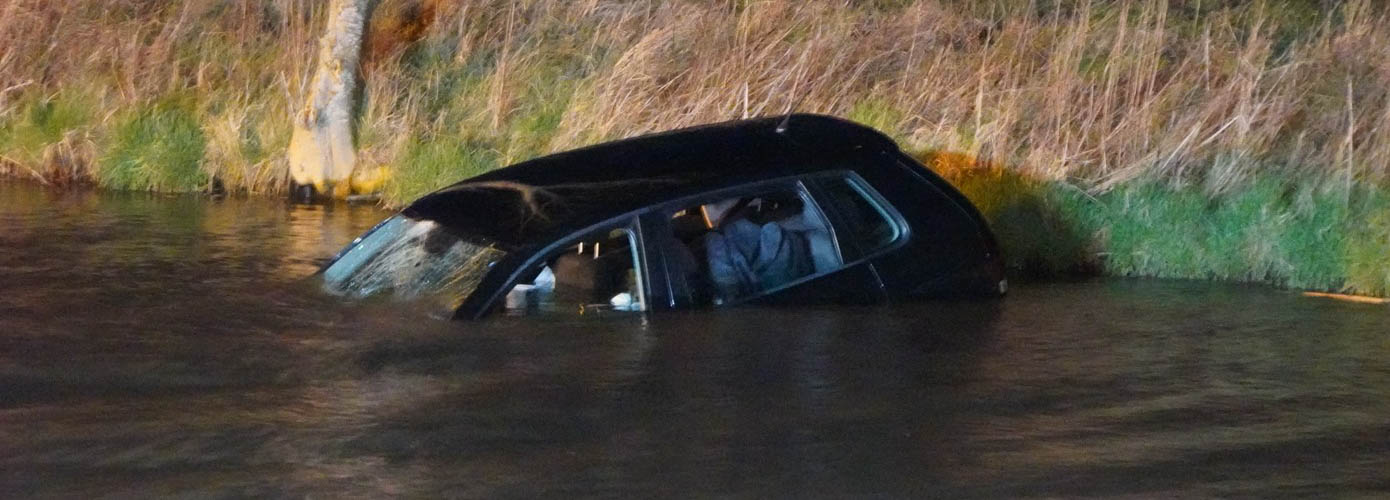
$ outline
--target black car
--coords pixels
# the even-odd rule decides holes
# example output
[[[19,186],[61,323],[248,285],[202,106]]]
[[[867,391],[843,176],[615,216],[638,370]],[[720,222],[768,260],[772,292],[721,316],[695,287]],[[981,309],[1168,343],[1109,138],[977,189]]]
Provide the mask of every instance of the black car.
[[[434,297],[448,305],[456,318],[479,318],[495,312],[557,311],[561,312],[648,311],[751,304],[872,303],[908,297],[998,296],[1005,291],[1002,261],[995,239],[977,210],[945,181],[903,153],[891,139],[867,127],[827,116],[798,114],[701,126],[617,141],[533,159],[468,179],[420,198],[351,243],[321,271],[325,289],[346,296]]]

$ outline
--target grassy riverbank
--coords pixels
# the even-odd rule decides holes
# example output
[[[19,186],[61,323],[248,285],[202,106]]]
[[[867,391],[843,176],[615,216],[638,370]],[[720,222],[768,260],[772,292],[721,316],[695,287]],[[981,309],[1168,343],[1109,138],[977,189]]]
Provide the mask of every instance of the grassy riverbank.
[[[1359,184],[1314,184],[1275,173],[1259,174],[1246,183],[1214,195],[1197,186],[1177,186],[1152,180],[1127,183],[1101,193],[1089,193],[1068,182],[1032,179],[1010,170],[960,163],[957,156],[928,153],[920,157],[959,187],[985,214],[1005,250],[1008,266],[1032,278],[1095,274],[1256,282],[1301,289],[1330,290],[1377,296],[1390,295],[1390,190]]]
[[[1037,2],[878,1],[849,3],[773,1],[681,2],[383,0],[370,30],[357,134],[360,185],[376,185],[392,204],[470,175],[525,158],[603,140],[699,123],[796,110],[842,115],[882,129],[911,151],[950,151],[954,160],[936,163],[991,215],[1017,267],[1033,272],[1086,269],[1122,274],[1263,281],[1291,286],[1385,294],[1390,286],[1390,223],[1384,209],[1390,193],[1390,21],[1378,2],[1271,1],[1265,2],[1053,1]],[[322,2],[295,0],[97,1],[0,0],[0,92],[0,170],[53,183],[92,182],[114,189],[201,191],[214,188],[272,194],[284,191],[290,111],[301,101],[324,19]]]

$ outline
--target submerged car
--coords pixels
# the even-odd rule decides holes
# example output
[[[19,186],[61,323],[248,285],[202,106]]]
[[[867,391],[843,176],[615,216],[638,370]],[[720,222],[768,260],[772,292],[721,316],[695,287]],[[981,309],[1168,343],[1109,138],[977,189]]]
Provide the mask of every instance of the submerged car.
[[[695,127],[616,141],[538,158],[476,176],[422,197],[352,242],[321,270],[324,289],[345,296],[433,297],[450,307],[455,318],[477,319],[494,313],[648,311],[755,304],[873,303],[916,297],[998,296],[1007,288],[998,244],[978,211],[947,182],[899,150],[895,142],[870,128],[828,116],[796,114]]]

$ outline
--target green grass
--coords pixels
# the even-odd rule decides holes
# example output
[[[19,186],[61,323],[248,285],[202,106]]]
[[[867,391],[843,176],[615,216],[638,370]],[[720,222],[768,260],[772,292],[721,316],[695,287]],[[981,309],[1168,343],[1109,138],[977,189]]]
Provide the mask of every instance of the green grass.
[[[1364,203],[1348,203],[1345,194],[1309,188],[1279,177],[1264,176],[1237,191],[1211,199],[1195,188],[1178,189],[1152,184],[1126,186],[1101,196],[1102,212],[1111,218],[1105,223],[1101,241],[1108,251],[1105,262],[1106,271],[1123,275],[1267,282],[1289,287],[1334,290],[1343,289],[1349,276],[1347,238],[1356,224],[1373,214],[1363,212]]]
[[[0,155],[11,161],[26,165],[43,165],[45,152],[50,147],[62,141],[69,132],[80,130],[90,126],[93,118],[91,112],[94,107],[91,101],[73,91],[50,96],[30,96],[16,104],[16,112],[7,116],[0,123]]]
[[[986,215],[1006,255],[1006,263],[1014,274],[1024,276],[1055,276],[1060,274],[1102,272],[1108,275],[1262,282],[1284,287],[1382,295],[1390,291],[1390,192],[1380,187],[1310,186],[1287,177],[1267,173],[1232,191],[1213,196],[1196,186],[1175,187],[1155,182],[1135,182],[1094,196],[1064,182],[1042,182],[997,169],[981,169],[947,176]]]
[[[474,176],[498,167],[498,153],[494,150],[445,139],[423,140],[416,139],[406,146],[404,157],[396,163],[394,172],[385,187],[385,198],[389,203],[400,205],[420,196],[466,178]]]
[[[509,116],[502,136],[505,143],[503,159],[505,163],[511,163],[550,153],[550,144],[570,106],[577,88],[576,84],[578,80],[564,62],[558,62],[526,76],[526,81],[534,82],[525,88],[519,103]]]
[[[384,189],[383,198],[388,204],[403,204],[419,196],[457,181],[509,164],[547,154],[565,114],[570,108],[582,71],[578,64],[561,54],[547,55],[554,60],[547,64],[519,65],[504,78],[499,77],[495,53],[475,53],[462,62],[455,62],[451,49],[425,45],[406,53],[406,65],[413,69],[402,76],[421,91],[410,94],[395,94],[399,87],[383,86],[384,92],[367,98],[387,100],[376,104],[389,105],[392,98],[409,97],[419,118],[430,123],[428,127],[412,130],[402,130],[368,119],[363,120],[360,141],[367,148],[392,149],[395,134],[408,134],[413,137],[397,149],[390,164],[391,176]],[[501,109],[492,101],[494,86],[502,82],[517,85],[505,94],[511,97]]]
[[[885,99],[877,97],[868,97],[856,102],[850,109],[845,118],[866,125],[881,131],[888,131],[899,130],[906,117],[901,109]]]
[[[123,190],[146,190],[180,192],[197,191],[207,188],[210,178],[202,167],[207,142],[191,103],[185,99],[168,98],[121,113],[100,158],[97,180],[104,187]]]
[[[1368,215],[1351,229],[1346,246],[1346,274],[1345,287],[1366,294],[1380,296],[1390,295],[1390,193],[1381,193],[1366,197],[1361,212]]]

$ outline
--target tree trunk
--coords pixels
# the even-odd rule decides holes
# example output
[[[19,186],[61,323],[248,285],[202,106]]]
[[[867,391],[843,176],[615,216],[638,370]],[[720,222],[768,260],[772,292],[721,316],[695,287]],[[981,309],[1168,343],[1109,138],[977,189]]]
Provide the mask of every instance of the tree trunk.
[[[356,158],[352,136],[353,114],[353,93],[357,84],[358,67],[369,0],[332,0],[329,7],[329,18],[320,45],[317,67],[310,86],[307,101],[293,116],[293,131],[289,147],[289,164],[292,181],[301,186],[312,186],[321,194],[342,198],[350,194],[350,181]]]

